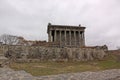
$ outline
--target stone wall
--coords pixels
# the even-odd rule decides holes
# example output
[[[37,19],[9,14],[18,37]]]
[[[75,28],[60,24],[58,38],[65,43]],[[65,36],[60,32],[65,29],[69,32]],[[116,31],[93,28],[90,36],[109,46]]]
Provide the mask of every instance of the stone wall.
[[[41,61],[47,60],[58,61],[66,61],[70,60],[75,61],[85,61],[99,59],[99,60],[103,59],[103,56],[104,58],[106,54],[104,50],[104,49],[98,47],[92,48],[67,48],[68,47],[64,48],[49,47],[33,46],[6,46],[2,47],[4,48],[4,53],[2,54],[7,54],[9,56],[11,55],[17,58],[18,59],[37,59]]]
[[[28,53],[29,53],[28,56],[28,58],[32,58],[36,59],[37,58],[43,60],[59,60],[57,61],[61,60],[65,60],[69,61],[67,60],[80,61],[85,61],[97,59],[102,59],[106,54],[103,50],[99,49],[95,49],[85,48],[46,48],[40,47],[42,48],[34,48],[30,49]]]

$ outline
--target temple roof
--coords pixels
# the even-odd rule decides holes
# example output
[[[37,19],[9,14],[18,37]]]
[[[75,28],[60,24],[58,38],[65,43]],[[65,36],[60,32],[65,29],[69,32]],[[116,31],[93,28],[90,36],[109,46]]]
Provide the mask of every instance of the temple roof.
[[[70,29],[83,29],[83,30],[87,27],[80,26],[82,25],[77,26],[67,25],[53,25],[50,23],[48,23],[48,30],[51,28],[54,29],[58,29],[56,28],[61,29],[59,28],[65,29],[63,28],[67,29],[65,28]],[[48,32],[48,31],[47,31],[47,32]]]

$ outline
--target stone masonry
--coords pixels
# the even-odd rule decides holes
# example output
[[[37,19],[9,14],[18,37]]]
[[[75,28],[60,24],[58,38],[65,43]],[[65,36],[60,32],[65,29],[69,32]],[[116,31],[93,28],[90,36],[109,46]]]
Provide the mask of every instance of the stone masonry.
[[[50,61],[48,60],[53,61],[65,61],[63,60],[67,61],[69,60],[78,61],[85,61],[97,59],[99,60],[103,59],[106,55],[105,51],[108,50],[103,47],[99,47],[87,48],[69,48],[65,47],[65,48],[50,47],[36,46],[21,46],[13,45],[9,46],[5,45],[3,47],[4,51],[5,52],[1,54],[6,54],[10,56],[14,56],[17,60],[17,58],[20,59],[24,60],[26,57],[26,60],[31,59],[37,59],[41,61],[45,61],[43,60]]]

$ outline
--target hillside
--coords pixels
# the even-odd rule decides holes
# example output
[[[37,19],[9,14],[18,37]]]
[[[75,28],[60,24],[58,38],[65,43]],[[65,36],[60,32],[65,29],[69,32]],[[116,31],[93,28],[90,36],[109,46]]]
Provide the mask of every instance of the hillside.
[[[10,67],[15,70],[24,70],[29,73],[30,73],[35,76],[48,75],[58,74],[69,73],[83,72],[86,71],[98,71],[112,69],[120,69],[120,58],[119,53],[120,55],[119,51],[108,51],[106,57],[105,56],[103,60],[100,60],[89,61],[81,62],[75,62],[71,61],[67,62],[50,62],[52,61],[46,62],[39,62],[23,63],[12,63]]]

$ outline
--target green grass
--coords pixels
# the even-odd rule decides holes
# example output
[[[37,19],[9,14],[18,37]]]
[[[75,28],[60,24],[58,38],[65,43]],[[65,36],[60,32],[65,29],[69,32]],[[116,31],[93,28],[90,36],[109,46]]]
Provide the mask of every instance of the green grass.
[[[51,61],[47,62],[41,62],[37,63],[39,62],[33,63],[14,63],[10,65],[11,68],[15,70],[24,70],[28,72],[29,73],[30,73],[35,76],[50,75],[56,74],[69,73],[81,72],[86,71],[96,71],[110,69],[116,69],[120,68],[120,61],[118,61],[116,56],[114,55],[110,55],[106,57],[105,56],[104,60],[100,61],[97,60],[84,62],[49,62]]]

